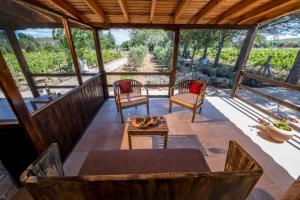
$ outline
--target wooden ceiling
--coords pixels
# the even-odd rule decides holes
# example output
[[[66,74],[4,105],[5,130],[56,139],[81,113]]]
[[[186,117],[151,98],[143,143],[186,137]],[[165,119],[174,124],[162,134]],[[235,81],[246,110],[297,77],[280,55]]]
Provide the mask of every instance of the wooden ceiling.
[[[263,23],[272,19],[298,11],[300,11],[300,0],[16,0],[18,1],[25,2],[52,10],[58,13],[66,15],[83,22],[98,27],[131,27],[162,25],[170,26],[175,24],[180,25],[187,25],[191,26],[204,25],[213,25],[224,26],[228,25],[243,26],[258,24]]]

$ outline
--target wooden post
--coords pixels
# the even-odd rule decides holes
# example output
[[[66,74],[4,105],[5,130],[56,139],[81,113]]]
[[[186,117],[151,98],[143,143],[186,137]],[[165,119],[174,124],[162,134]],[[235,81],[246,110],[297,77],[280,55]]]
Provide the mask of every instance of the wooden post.
[[[177,60],[179,44],[179,40],[180,30],[178,29],[174,31],[173,49],[172,68],[170,76],[170,80],[169,83],[170,87],[174,86],[175,85],[176,75]],[[170,89],[169,88],[169,97],[171,93]]]
[[[236,93],[237,88],[240,80],[240,76],[242,69],[246,66],[249,55],[253,45],[256,34],[258,30],[258,26],[259,25],[255,26],[251,29],[248,32],[246,37],[242,48],[237,62],[238,67],[237,68],[236,72],[234,85],[232,89],[231,96],[232,97],[234,97]]]
[[[67,40],[70,50],[74,66],[78,81],[79,85],[82,85],[83,82],[82,79],[80,72],[80,70],[77,56],[71,31],[69,21],[67,18],[63,17],[62,18],[62,19],[66,35]]]
[[[96,53],[98,66],[99,68],[99,73],[101,73],[102,84],[104,93],[104,96],[107,97],[109,96],[108,88],[107,84],[106,73],[104,67],[102,54],[101,45],[99,37],[98,30],[95,28],[93,28],[93,35],[95,46]]]
[[[7,65],[6,64],[1,52],[0,53],[0,87],[5,95],[19,122],[25,129],[28,136],[28,138],[30,138],[36,149],[39,153],[42,153],[46,147],[37,127],[36,126],[32,120],[31,116],[23,99],[13,78]]]
[[[39,94],[36,88],[36,84],[35,81],[31,75],[29,68],[23,53],[17,38],[15,32],[12,30],[6,30],[5,32],[12,48],[19,64],[22,71],[29,87],[34,97],[38,97],[39,95]]]

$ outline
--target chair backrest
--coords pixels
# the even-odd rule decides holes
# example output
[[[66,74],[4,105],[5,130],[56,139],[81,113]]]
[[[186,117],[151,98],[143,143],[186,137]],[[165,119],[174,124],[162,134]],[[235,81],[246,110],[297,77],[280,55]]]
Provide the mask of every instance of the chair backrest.
[[[42,167],[42,171],[46,171],[46,173],[40,171],[36,166],[55,166],[58,164],[48,164],[49,160],[48,156],[53,157],[51,153],[43,154],[39,161],[30,166],[23,174],[21,180],[35,199],[44,200],[62,200],[69,199],[76,200],[117,199],[126,199],[124,200],[139,199],[153,200],[160,199],[173,199],[184,200],[189,199],[214,200],[218,199],[227,200],[241,200],[246,199],[252,189],[262,174],[263,172],[261,167],[253,158],[234,141],[230,141],[228,153],[225,166],[225,171],[219,172],[193,172],[171,173],[145,174],[113,175],[108,175],[73,177],[61,177],[61,173],[53,177],[47,168]],[[57,145],[49,148],[57,149]],[[58,152],[54,149],[49,152]],[[46,164],[40,164],[45,162]]]
[[[196,82],[197,82],[203,85],[201,90],[200,93],[205,90],[206,90],[207,86],[207,85],[204,81],[200,80],[185,80],[181,82],[178,85],[178,92],[180,93],[184,93],[189,92],[189,87],[191,83]]]
[[[141,91],[142,83],[136,80],[128,79],[124,79],[122,80],[118,80],[113,83],[113,87],[115,95],[116,94],[120,94],[120,83],[124,81],[130,81],[132,90],[135,93],[141,93]]]

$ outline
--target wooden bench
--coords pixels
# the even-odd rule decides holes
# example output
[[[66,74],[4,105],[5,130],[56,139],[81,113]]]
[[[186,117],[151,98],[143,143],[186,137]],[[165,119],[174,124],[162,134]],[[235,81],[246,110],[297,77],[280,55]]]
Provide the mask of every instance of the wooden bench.
[[[32,164],[25,170],[21,176],[21,181],[33,197],[40,200],[61,200],[65,199],[82,200],[87,199],[91,200],[98,199],[194,199],[208,199],[239,200],[246,199],[252,189],[263,173],[261,166],[240,146],[235,141],[230,141],[225,167],[224,171],[216,172],[210,172],[208,167],[200,150],[190,149],[163,149],[155,150],[151,149],[145,150],[128,150],[102,151],[101,155],[97,155],[94,151],[93,155],[89,155],[87,160],[94,160],[94,164],[90,161],[85,162],[81,171],[82,176],[68,177],[64,176],[62,165],[59,154],[58,146],[53,144]],[[120,161],[122,155],[128,159]],[[120,170],[115,173],[113,166]],[[137,162],[138,168],[133,162]],[[149,169],[155,169],[149,173]],[[157,162],[162,162],[158,166]]]

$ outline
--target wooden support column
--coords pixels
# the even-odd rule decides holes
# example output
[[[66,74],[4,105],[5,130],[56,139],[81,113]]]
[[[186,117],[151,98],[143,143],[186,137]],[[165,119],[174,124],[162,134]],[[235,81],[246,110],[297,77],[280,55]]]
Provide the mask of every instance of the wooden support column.
[[[80,69],[76,52],[73,39],[72,36],[71,30],[68,18],[62,17],[62,19],[65,31],[68,44],[72,58],[74,66],[78,81],[79,85],[83,85],[81,84],[83,83],[82,78],[80,73]]]
[[[96,53],[98,66],[99,68],[99,73],[101,73],[102,84],[105,97],[108,97],[109,95],[107,83],[106,74],[104,67],[102,54],[101,45],[99,37],[98,30],[95,28],[93,28],[93,35],[95,46]]]
[[[241,80],[240,76],[242,69],[246,66],[249,55],[251,50],[254,43],[255,38],[258,30],[258,25],[250,29],[249,30],[246,37],[243,45],[238,58],[236,65],[238,67],[235,67],[234,72],[236,72],[235,77],[235,79],[231,94],[231,97],[234,97],[236,94],[238,85]]]
[[[174,31],[173,49],[172,68],[170,76],[170,82],[169,80],[170,87],[174,86],[175,85],[176,75],[177,59],[178,55],[179,43],[180,29],[178,29]],[[169,97],[171,93],[170,89],[169,88]]]
[[[19,122],[25,129],[28,137],[32,142],[38,152],[41,153],[46,149],[43,139],[40,134],[39,130],[36,126],[32,120],[31,116],[23,99],[20,92],[19,91],[17,86],[3,57],[1,51],[0,54],[0,87],[3,92],[5,95]]]
[[[39,94],[36,88],[36,84],[35,81],[31,75],[29,68],[23,53],[20,45],[16,36],[15,32],[12,30],[6,30],[5,32],[12,48],[19,64],[22,71],[29,87],[34,97],[38,97],[39,95]]]

